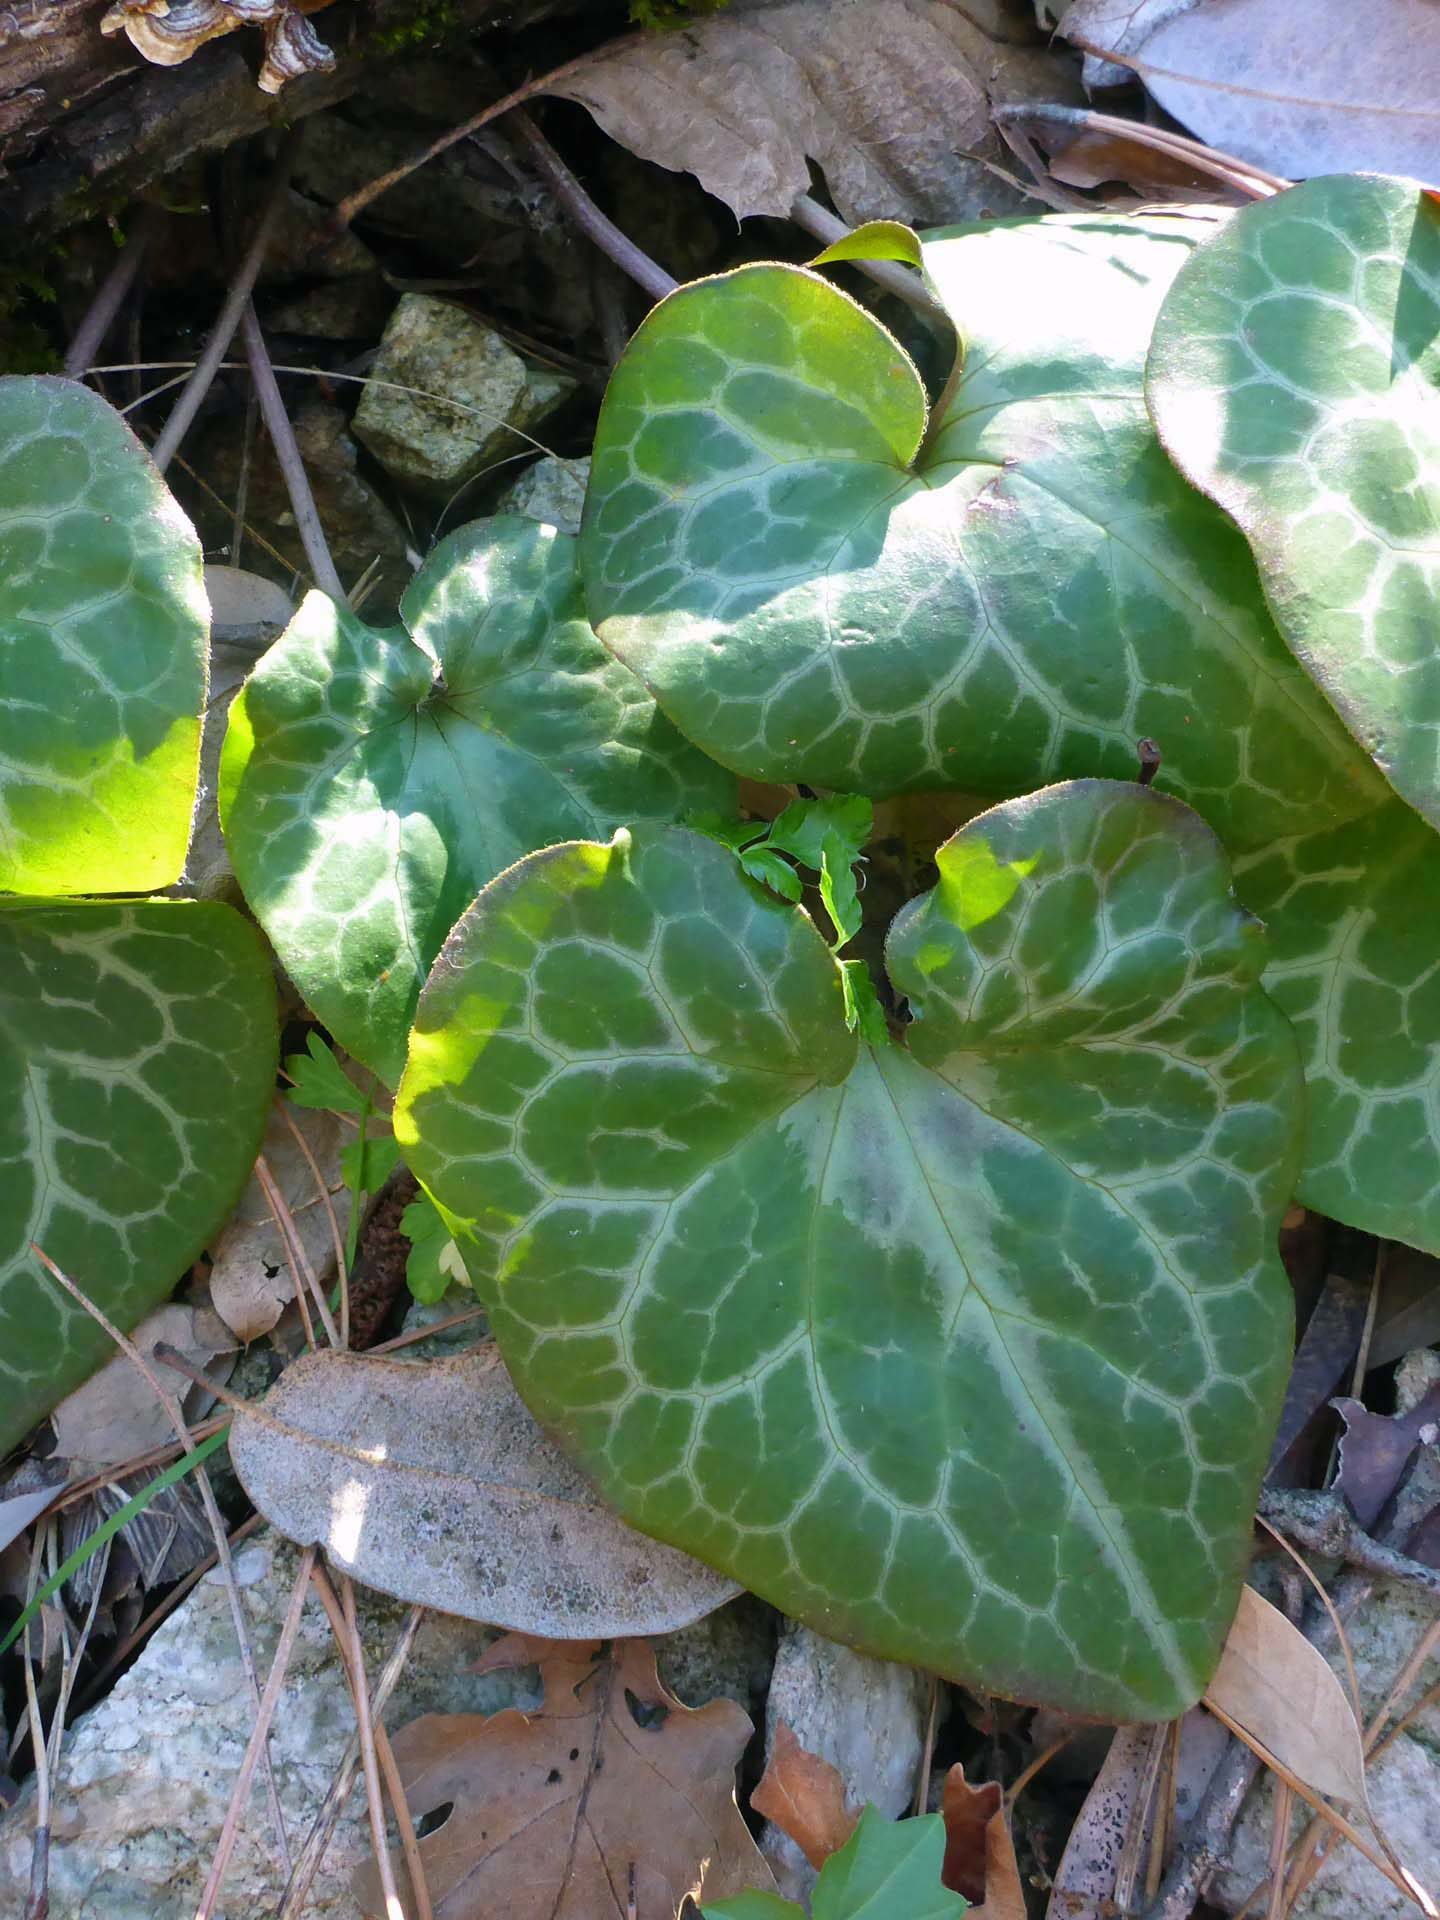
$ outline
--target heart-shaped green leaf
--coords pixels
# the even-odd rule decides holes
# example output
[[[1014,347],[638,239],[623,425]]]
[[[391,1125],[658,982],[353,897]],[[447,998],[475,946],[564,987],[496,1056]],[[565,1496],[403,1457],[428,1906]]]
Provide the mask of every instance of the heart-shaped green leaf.
[[[591,608],[603,634],[701,744],[742,769],[851,788],[947,784],[1004,795],[1058,774],[1129,773],[1142,735],[1162,745],[1161,785],[1193,804],[1245,860],[1244,894],[1286,956],[1285,1003],[1309,1006],[1302,1028],[1317,1128],[1300,1183],[1301,1198],[1342,1220],[1440,1251],[1440,1182],[1418,1172],[1440,1152],[1440,1091],[1369,1043],[1358,1018],[1366,992],[1328,990],[1354,973],[1355,931],[1364,927],[1365,971],[1403,996],[1423,1048],[1430,968],[1411,929],[1378,912],[1384,872],[1325,866],[1339,824],[1374,817],[1373,834],[1406,831],[1405,865],[1418,902],[1440,901],[1440,840],[1418,843],[1395,814],[1388,785],[1290,655],[1268,616],[1252,561],[1227,518],[1183,482],[1159,447],[1144,407],[1143,369],[1156,313],[1173,277],[1214,223],[1188,215],[1141,220],[1086,216],[989,225],[927,240],[929,274],[966,341],[964,376],[912,468],[874,451],[877,434],[903,410],[905,448],[920,438],[916,377],[896,345],[831,287],[789,268],[752,268],[672,294],[644,323],[615,376],[601,419],[582,553]],[[1265,854],[1289,847],[1311,877],[1302,898]],[[1397,1157],[1388,1150],[1402,1127],[1419,1128]]]
[[[903,911],[889,935],[889,970],[913,1017],[906,1048],[861,1046],[846,1028],[837,962],[806,915],[744,877],[729,850],[675,827],[537,853],[491,883],[455,929],[422,997],[395,1120],[406,1158],[466,1239],[467,1261],[522,1394],[627,1520],[707,1561],[825,1633],[988,1689],[1111,1719],[1170,1717],[1199,1695],[1220,1652],[1248,1552],[1250,1511],[1289,1363],[1292,1312],[1274,1238],[1295,1174],[1301,1084],[1291,1029],[1256,983],[1265,957],[1261,929],[1234,903],[1219,843],[1174,800],[1128,784],[1085,780],[994,808],[946,842],[936,891]]]
[[[1377,1233],[1440,1253],[1440,1088],[1434,1067],[1440,1047],[1440,974],[1435,965],[1440,925],[1440,839],[1409,806],[1394,798],[1375,813],[1325,832],[1279,842],[1237,862],[1237,890],[1270,929],[1271,957],[1264,984],[1295,1026],[1306,1066],[1307,1164],[1298,1191],[1306,1202]]]
[[[1440,207],[1415,183],[1364,175],[1317,178],[1238,213],[1184,266],[1159,313],[1150,360],[1147,391],[1159,434],[1181,471],[1231,514],[1251,543],[1272,612],[1288,644],[1401,795],[1433,823],[1440,824],[1440,651],[1435,642],[1440,563]]]
[[[944,1819],[937,1813],[892,1822],[871,1805],[866,1807],[848,1841],[825,1861],[811,1901],[812,1920],[960,1920],[969,1907],[967,1901],[941,1884],[946,1845]],[[804,1909],[774,1893],[754,1890],[702,1906],[704,1920],[803,1920]]]
[[[53,377],[0,377],[0,891],[46,895],[149,890],[174,883],[184,867],[196,786],[209,624],[198,539],[139,442],[112,408],[85,387]]]
[[[257,1150],[276,1066],[276,1009],[270,965],[254,929],[224,904],[149,901],[121,904],[0,902],[0,1450],[6,1449],[111,1352],[107,1335],[47,1278],[29,1250],[34,1241],[125,1331],[167,1295],[241,1192]]]
[[[221,807],[227,841],[244,894],[312,1008],[344,1047],[393,1086],[403,1065],[405,1038],[424,977],[449,928],[483,884],[525,853],[550,842],[607,831],[624,820],[679,819],[692,810],[734,806],[734,781],[677,734],[636,680],[603,651],[584,618],[571,537],[529,520],[508,517],[466,527],[439,544],[401,601],[405,630],[374,630],[318,592],[308,595],[293,623],[252,674],[232,711],[221,768]]]

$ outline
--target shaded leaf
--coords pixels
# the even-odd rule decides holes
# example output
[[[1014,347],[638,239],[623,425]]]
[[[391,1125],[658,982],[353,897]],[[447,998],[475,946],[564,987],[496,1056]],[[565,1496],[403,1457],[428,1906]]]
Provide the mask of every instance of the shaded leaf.
[[[1440,26],[1427,0],[1370,0],[1362,10],[1347,0],[1227,0],[1224,5],[1176,6],[1173,0],[1077,0],[1063,11],[1062,32],[1077,42],[1142,60],[1146,87],[1165,108],[1208,144],[1287,178],[1346,171],[1435,176],[1435,136],[1440,128]],[[1134,74],[1121,64],[1096,61],[1087,74],[1091,83],[1132,83]]]
[[[991,810],[939,850],[940,885],[900,914],[888,938],[889,974],[913,1012],[905,1047],[864,1048],[846,1029],[838,964],[806,915],[747,883],[724,848],[680,829],[653,828],[531,856],[487,888],[451,938],[423,996],[395,1121],[408,1164],[466,1236],[467,1262],[524,1397],[628,1520],[704,1559],[830,1636],[997,1691],[1116,1717],[1167,1716],[1197,1697],[1217,1659],[1248,1553],[1251,1508],[1289,1365],[1291,1307],[1274,1240],[1293,1183],[1299,1081],[1290,1031],[1257,987],[1263,936],[1234,903],[1214,836],[1177,802],[1131,783],[1076,782]],[[1017,1531],[1044,1545],[1017,1564]],[[1164,1466],[1136,1477],[1135,1453]]]
[[[1183,473],[1232,515],[1251,543],[1272,612],[1285,640],[1398,791],[1433,824],[1440,824],[1440,676],[1434,645],[1435,603],[1440,579],[1440,214],[1410,181],[1342,177],[1318,179],[1242,210],[1182,268],[1158,316],[1146,389],[1161,438]],[[1437,73],[1440,77],[1440,16],[1430,13]]]
[[[939,1883],[946,1839],[939,1815],[890,1822],[871,1805],[863,1812],[852,1836],[823,1868],[810,1903],[813,1920],[914,1920],[957,1920],[966,1910],[965,1900]],[[801,1907],[768,1895],[768,1905],[751,1894],[738,1899],[704,1904],[704,1920],[782,1920],[782,1916],[801,1916]]]
[[[750,1795],[750,1807],[782,1830],[800,1849],[811,1866],[817,1869],[849,1839],[860,1817],[847,1806],[844,1779],[830,1762],[804,1749],[788,1724],[782,1721],[776,1727],[774,1741],[765,1771]]]
[[[141,444],[115,410],[85,386],[49,376],[0,377],[0,715],[0,890],[46,896],[159,889],[179,880],[185,861],[196,789],[209,622],[198,539]]]
[[[391,1736],[407,1799],[418,1825],[430,1811],[452,1809],[419,1843],[436,1920],[586,1920],[625,1920],[632,1871],[636,1914],[675,1914],[687,1892],[723,1894],[774,1883],[734,1803],[734,1771],[753,1728],[740,1706],[720,1698],[695,1711],[682,1705],[657,1679],[653,1652],[645,1641],[621,1640],[606,1654],[586,1640],[556,1643],[510,1634],[481,1656],[480,1672],[538,1662],[546,1694],[539,1712],[424,1716]],[[356,1879],[365,1914],[384,1915],[377,1874],[369,1867]],[[408,1885],[402,1857],[393,1862],[400,1886]]]
[[[678,736],[632,677],[603,651],[583,616],[571,537],[527,519],[503,518],[467,527],[440,542],[401,599],[404,630],[374,630],[318,592],[308,595],[295,620],[254,671],[232,711],[221,767],[221,817],[240,885],[296,984],[337,1041],[390,1085],[399,1077],[406,1033],[424,974],[450,927],[481,885],[532,848],[634,819],[671,819],[705,806],[734,809],[734,783]]]
[[[57,1453],[73,1461],[102,1466],[120,1465],[174,1438],[174,1427],[148,1381],[127,1355],[119,1353],[58,1405],[52,1416]],[[167,1378],[152,1357],[161,1343],[178,1351],[195,1369],[208,1372],[222,1385],[235,1364],[236,1340],[215,1312],[178,1303],[167,1303],[149,1315],[133,1332],[134,1344],[151,1359],[153,1370]],[[183,1397],[189,1417],[200,1418],[213,1404],[213,1398],[194,1386]]]
[[[470,1281],[450,1227],[428,1195],[422,1193],[406,1205],[400,1219],[400,1230],[412,1243],[406,1264],[406,1282],[412,1295],[422,1303],[431,1304],[441,1299],[452,1283],[468,1286]]]
[[[1239,1726],[1316,1793],[1365,1806],[1366,1797],[1364,1761],[1360,1730],[1341,1682],[1316,1647],[1275,1607],[1246,1585],[1218,1668],[1205,1694],[1205,1703]]]
[[[637,155],[671,171],[688,171],[741,219],[757,213],[785,217],[797,195],[811,191],[811,160],[820,165],[837,209],[851,225],[956,220],[1022,205],[974,156],[999,159],[1002,152],[991,125],[990,96],[1018,93],[1032,74],[1054,89],[1054,65],[1026,49],[998,44],[962,11],[914,0],[867,0],[862,8],[829,5],[827,0],[738,1],[718,16],[588,61],[554,90],[586,106],[606,133]]]
[[[1434,1445],[1440,1420],[1440,1385],[1431,1387],[1414,1407],[1400,1416],[1381,1416],[1368,1411],[1359,1400],[1345,1397],[1332,1402],[1345,1421],[1345,1432],[1340,1442],[1338,1469],[1332,1486],[1344,1495],[1361,1527],[1372,1531],[1419,1446]]]
[[[345,1071],[334,1053],[317,1032],[312,1030],[306,1037],[306,1053],[287,1055],[283,1066],[290,1083],[287,1096],[298,1107],[358,1115],[369,1112],[372,1103],[366,1094]]]
[[[253,1164],[273,1086],[277,1052],[275,999],[270,963],[251,924],[224,904],[152,900],[118,904],[0,902],[0,1449],[6,1449],[113,1352],[108,1336],[43,1274],[28,1249],[33,1240],[126,1332],[167,1295],[235,1203]]]
[[[365,1584],[400,1598],[488,1623],[569,1638],[669,1631],[691,1623],[735,1596],[734,1584],[621,1524],[545,1437],[518,1398],[496,1350],[488,1345],[427,1365],[326,1350],[294,1361],[254,1414],[236,1412],[231,1458],[251,1500],[279,1530],[300,1544],[322,1544],[333,1561]]]
[[[348,1189],[367,1195],[377,1193],[385,1180],[399,1162],[401,1149],[388,1131],[377,1131],[351,1141],[341,1150],[340,1169]]]
[[[295,1292],[291,1255],[258,1176],[252,1174],[229,1220],[210,1244],[211,1266],[209,1283],[212,1305],[226,1324],[246,1345],[274,1328]],[[260,1149],[289,1212],[307,1258],[323,1287],[334,1281],[336,1265],[335,1236],[313,1171],[283,1117],[271,1107]],[[331,1112],[301,1108],[290,1115],[316,1162],[342,1238],[348,1226],[352,1199],[339,1168],[344,1129]]]

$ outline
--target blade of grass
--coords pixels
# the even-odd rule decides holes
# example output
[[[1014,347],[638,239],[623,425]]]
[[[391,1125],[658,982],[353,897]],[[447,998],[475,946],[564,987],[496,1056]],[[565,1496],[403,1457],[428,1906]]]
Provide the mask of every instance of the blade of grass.
[[[36,1616],[41,1606],[109,1540],[150,1504],[157,1495],[192,1471],[227,1441],[230,1429],[227,1424],[193,1449],[180,1457],[116,1511],[93,1532],[80,1545],[40,1587],[0,1642],[0,1653],[7,1651]]]

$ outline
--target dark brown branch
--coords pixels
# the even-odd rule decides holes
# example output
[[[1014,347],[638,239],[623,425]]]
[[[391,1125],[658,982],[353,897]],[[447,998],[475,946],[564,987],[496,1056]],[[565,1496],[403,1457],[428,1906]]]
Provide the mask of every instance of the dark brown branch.
[[[64,361],[64,373],[72,379],[81,379],[88,371],[106,337],[120,307],[134,283],[147,250],[161,223],[161,214],[155,207],[145,207],[140,211],[128,240],[102,283],[74,335]]]
[[[509,124],[518,138],[528,149],[534,163],[571,221],[590,241],[656,301],[663,298],[680,284],[656,263],[605,215],[522,107],[514,109]]]
[[[240,328],[260,408],[287,489],[297,528],[315,584],[339,604],[346,604],[346,594],[333,561],[293,429],[278,386],[252,299],[246,299],[242,310]]]

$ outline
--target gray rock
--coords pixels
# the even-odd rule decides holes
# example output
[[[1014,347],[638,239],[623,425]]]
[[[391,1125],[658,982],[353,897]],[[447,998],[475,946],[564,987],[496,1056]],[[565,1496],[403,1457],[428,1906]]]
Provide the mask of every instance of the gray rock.
[[[53,1797],[49,1920],[192,1920],[251,1726],[251,1706],[238,1656],[226,1591],[213,1572],[159,1630],[110,1694],[69,1732]],[[352,1732],[351,1707],[325,1617],[314,1601],[307,1604],[273,1725],[271,1754],[292,1852],[302,1844]],[[392,1730],[427,1712],[493,1712],[509,1705],[532,1711],[542,1699],[535,1668],[476,1676],[469,1668],[498,1634],[492,1628],[434,1613],[427,1616],[384,1718]],[[685,1703],[698,1706],[720,1694],[736,1699],[758,1718],[769,1673],[777,1621],[772,1610],[746,1595],[693,1627],[655,1642],[661,1676]],[[287,1606],[299,1555],[290,1544],[266,1533],[236,1551],[236,1570],[262,1686]],[[284,1882],[262,1783],[257,1783],[218,1906],[225,1920],[269,1920]],[[371,1854],[363,1788],[357,1784],[346,1805],[306,1908],[307,1920],[361,1920],[350,1875]],[[29,1879],[33,1810],[33,1781],[0,1827],[0,1915],[23,1912]],[[401,1603],[357,1588],[358,1616],[373,1685],[408,1612]]]
[[[152,1638],[136,1663],[67,1736],[52,1811],[49,1920],[192,1920],[252,1722],[251,1704],[238,1660],[227,1593],[212,1573]],[[351,1706],[324,1615],[313,1601],[306,1607],[273,1728],[271,1754],[291,1848],[298,1852],[352,1732]],[[467,1670],[496,1635],[493,1629],[441,1615],[428,1615],[385,1717],[391,1728],[427,1711],[491,1712],[510,1704],[533,1709],[540,1697],[534,1669],[478,1676]],[[218,1908],[225,1920],[269,1920],[285,1879],[258,1779]],[[285,1612],[298,1556],[288,1544],[263,1535],[237,1552],[236,1567],[262,1685]],[[306,1920],[361,1920],[349,1876],[370,1853],[363,1788],[351,1794],[313,1889]],[[33,1782],[0,1828],[0,1915],[23,1913],[29,1876],[33,1817]],[[377,1676],[406,1616],[406,1607],[376,1594],[356,1593],[369,1673]]]
[[[389,323],[352,424],[356,435],[395,478],[436,495],[448,494],[488,466],[524,445],[512,428],[531,429],[573,391],[574,383],[566,376],[530,368],[500,335],[451,302],[414,292],[403,296]]]
[[[686,1628],[654,1640],[660,1678],[685,1705],[697,1708],[720,1696],[737,1701],[759,1725],[775,1657],[779,1618],[774,1608],[746,1593]]]
[[[928,1678],[916,1670],[868,1657],[825,1639],[803,1626],[791,1625],[781,1636],[768,1699],[766,1723],[768,1758],[781,1721],[788,1725],[804,1748],[830,1762],[840,1771],[853,1804],[871,1802],[887,1815],[900,1816],[912,1802],[923,1748],[929,1693]],[[794,1900],[807,1899],[817,1877],[795,1844],[774,1825],[767,1823],[759,1843],[783,1895]]]
[[[539,520],[572,534],[578,534],[591,463],[588,457],[568,459],[546,454],[533,463],[497,497],[495,513],[513,513]]]
[[[1400,1862],[1434,1894],[1440,1887],[1440,1705],[1433,1705],[1413,1722],[1368,1769],[1369,1798],[1374,1815]],[[1375,1711],[1434,1615],[1434,1607],[1403,1589],[1381,1586],[1370,1603],[1346,1624],[1367,1717]],[[1340,1843],[1294,1909],[1296,1920],[1412,1920],[1418,1909],[1348,1845]],[[1236,1830],[1229,1871],[1212,1886],[1209,1898],[1234,1913],[1266,1875],[1273,1819],[1273,1792],[1268,1782],[1248,1803]],[[1440,1681],[1440,1656],[1435,1656],[1416,1680],[1411,1701]],[[1330,1660],[1344,1682],[1343,1660],[1337,1649]]]

